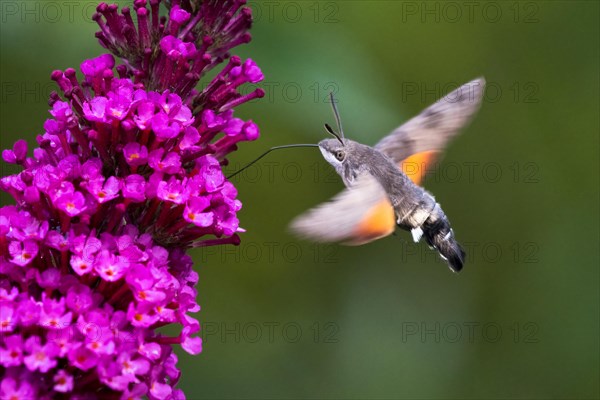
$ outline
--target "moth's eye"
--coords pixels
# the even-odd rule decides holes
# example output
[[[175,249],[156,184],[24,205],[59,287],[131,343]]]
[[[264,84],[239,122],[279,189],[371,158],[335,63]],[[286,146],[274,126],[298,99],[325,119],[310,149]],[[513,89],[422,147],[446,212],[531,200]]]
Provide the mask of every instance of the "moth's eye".
[[[337,151],[335,155],[336,159],[339,161],[343,161],[345,157],[345,155],[343,151]]]

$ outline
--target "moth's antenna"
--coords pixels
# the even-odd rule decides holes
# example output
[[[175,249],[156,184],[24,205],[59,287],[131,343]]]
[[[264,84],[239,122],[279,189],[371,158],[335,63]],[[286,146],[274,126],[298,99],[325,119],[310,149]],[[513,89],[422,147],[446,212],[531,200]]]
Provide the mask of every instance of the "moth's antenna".
[[[341,136],[341,137],[345,139],[345,137],[342,126],[341,120],[336,104],[336,100],[335,100],[333,92],[330,92],[330,99],[336,120],[338,130]]]
[[[335,137],[342,145],[345,145],[343,141],[337,133],[332,129],[330,125],[326,123],[325,125],[325,129],[326,129],[328,133]]]
[[[316,144],[291,144],[289,145],[275,146],[266,151],[261,155],[257,158],[239,170],[228,176],[227,175],[227,179],[229,179],[237,175],[264,157],[271,152],[275,150],[290,148],[305,147],[318,147],[318,145]]]

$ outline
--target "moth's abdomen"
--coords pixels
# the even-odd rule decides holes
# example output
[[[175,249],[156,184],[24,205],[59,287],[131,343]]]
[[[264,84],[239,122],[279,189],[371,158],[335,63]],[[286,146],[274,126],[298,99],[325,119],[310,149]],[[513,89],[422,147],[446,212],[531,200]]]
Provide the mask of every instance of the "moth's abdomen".
[[[421,187],[414,184],[392,161],[384,160],[375,167],[371,167],[370,172],[378,181],[386,192],[395,212],[398,226],[411,231],[415,242],[419,241],[422,236],[430,246],[436,249],[439,253],[448,263],[452,271],[457,272],[461,270],[464,262],[465,254],[455,238],[448,219],[434,197]]]
[[[422,226],[423,237],[429,245],[437,250],[443,258],[447,261],[450,268],[453,272],[459,272],[463,266],[465,258],[465,252],[456,240],[448,219],[437,202],[436,206]]]
[[[465,259],[465,254],[463,250],[456,240],[448,219],[440,206],[430,194],[421,188],[421,193],[415,196],[416,192],[413,188],[413,196],[406,196],[396,205],[395,209],[398,216],[398,225],[411,231],[414,241],[418,242],[421,237],[425,238],[427,244],[437,250],[443,259],[447,261],[452,271],[457,272],[461,270]],[[417,196],[421,196],[419,201],[413,201]],[[413,202],[407,201],[409,197],[412,197]],[[406,209],[411,210],[406,213]]]

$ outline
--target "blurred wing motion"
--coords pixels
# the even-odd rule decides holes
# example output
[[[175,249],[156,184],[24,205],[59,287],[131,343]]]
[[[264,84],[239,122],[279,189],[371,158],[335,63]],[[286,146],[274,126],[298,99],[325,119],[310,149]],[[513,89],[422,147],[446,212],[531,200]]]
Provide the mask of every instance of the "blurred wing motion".
[[[363,174],[356,179],[354,186],[344,190],[331,199],[331,201],[322,204],[308,211],[295,219],[291,224],[292,231],[303,237],[322,242],[353,242],[357,236],[356,231],[367,215],[369,210],[375,208],[386,196],[385,192],[378,182],[368,174]],[[375,215],[368,220],[373,231],[387,231],[390,219],[394,224],[394,212],[390,204],[389,209],[382,210],[388,212]]]
[[[471,119],[480,106],[486,81],[482,78],[478,78],[456,89],[424,110],[418,115],[396,129],[373,147],[396,161],[401,169],[415,184],[420,185],[426,172],[436,160],[447,144]],[[396,228],[396,219],[393,209],[383,189],[376,180],[367,174],[363,174],[352,188],[347,188],[337,195],[333,199],[310,210],[295,219],[291,225],[292,231],[303,237],[322,242],[341,242],[352,245],[363,244],[391,234]]]
[[[418,115],[399,127],[376,144],[374,148],[381,151],[399,163],[411,156],[424,152],[441,152],[447,144],[471,119],[480,106],[484,91],[485,82],[483,78],[478,78],[456,89],[424,110]]]

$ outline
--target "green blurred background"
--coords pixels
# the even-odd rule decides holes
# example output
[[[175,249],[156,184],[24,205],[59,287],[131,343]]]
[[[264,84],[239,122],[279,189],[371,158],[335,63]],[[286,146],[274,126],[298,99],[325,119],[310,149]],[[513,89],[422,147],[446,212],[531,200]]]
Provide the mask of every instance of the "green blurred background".
[[[241,247],[197,250],[193,253],[200,272],[199,297],[205,338],[203,354],[194,357],[181,353],[182,387],[191,399],[306,398],[370,399],[523,398],[599,398],[599,175],[599,3],[595,1],[444,2],[362,1],[276,1],[252,3],[256,17],[252,43],[239,49],[236,54],[255,59],[264,71],[268,97],[237,109],[239,117],[254,119],[262,129],[261,140],[245,145],[231,157],[234,169],[273,145],[317,141],[324,137],[322,124],[333,120],[326,96],[332,89],[338,98],[347,136],[370,144],[456,86],[483,74],[489,82],[484,105],[472,124],[451,145],[439,167],[424,184],[443,205],[470,256],[463,272],[455,276],[424,244],[414,245],[406,231],[362,247],[318,246],[295,239],[285,228],[293,217],[333,195],[343,187],[316,150],[301,149],[275,153],[235,181],[245,206],[240,216],[245,232]],[[102,51],[92,36],[96,26],[89,21],[93,2],[1,1],[1,148],[9,147],[18,138],[34,139],[48,116],[46,98],[54,84],[48,78],[52,69],[74,66]]]

